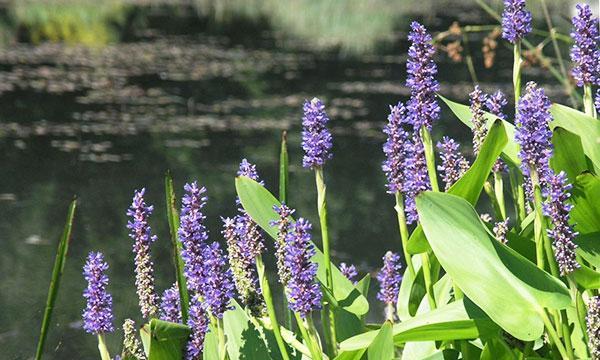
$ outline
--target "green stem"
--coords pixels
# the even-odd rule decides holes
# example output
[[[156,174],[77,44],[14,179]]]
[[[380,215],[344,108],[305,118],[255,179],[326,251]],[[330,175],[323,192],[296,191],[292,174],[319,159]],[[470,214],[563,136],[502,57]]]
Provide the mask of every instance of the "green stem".
[[[408,245],[409,233],[406,221],[406,214],[405,216],[403,197],[401,193],[398,190],[395,194],[395,198],[396,202],[395,209],[397,213],[398,222],[400,235],[401,237],[401,242],[406,264],[410,274],[414,278],[415,276],[415,271],[411,256],[408,252]]]
[[[597,114],[596,115],[596,110],[594,104],[593,94],[592,87],[590,84],[584,84],[584,94],[583,98],[584,108],[585,113],[590,116],[596,118]]]
[[[219,359],[223,360],[227,359],[227,355],[226,342],[224,331],[223,319],[217,319],[216,321],[217,335],[218,339]]]
[[[574,359],[569,357],[565,348],[552,324],[545,311],[542,311],[540,314],[550,337],[554,343],[563,359]]]
[[[395,304],[391,303],[386,303],[384,312],[386,321],[390,321],[393,325],[396,311],[395,308]]]
[[[428,174],[433,192],[439,192],[439,188],[435,163],[435,154],[433,148],[433,142],[429,130],[425,126],[421,126],[420,131],[421,137],[423,142]]]
[[[543,246],[542,255],[543,256],[543,252],[545,252],[551,274],[555,277],[559,278],[559,273],[557,264],[554,255],[551,242],[546,232],[548,225],[546,219],[543,215],[542,210],[542,196],[537,171],[531,171],[531,177],[534,188],[534,196],[536,216],[534,225],[536,238],[536,255],[538,255],[538,244]]]
[[[496,218],[500,218],[502,217],[502,213],[497,199],[496,196],[493,185],[488,181],[487,180],[484,184],[484,190],[486,193],[492,204]]]
[[[279,171],[279,200],[281,204],[287,203],[288,198],[287,193],[288,193],[289,177],[289,161],[287,145],[287,131],[282,131],[281,138],[280,156]],[[282,307],[284,310],[284,322],[289,330],[293,330],[292,321],[292,313],[287,302],[287,298],[284,294],[282,297]]]
[[[270,319],[277,344],[278,346],[283,360],[289,360],[289,356],[286,348],[285,343],[281,334],[280,327],[278,322],[272,296],[270,286],[268,282],[268,279],[265,273],[265,267],[261,255],[256,256],[256,265],[261,289],[266,306],[268,315]]]
[[[326,188],[324,180],[323,169],[320,167],[315,169],[315,173],[317,192],[318,211],[321,229],[323,251],[325,266],[327,286],[331,293],[334,294],[333,283],[333,279],[331,267],[330,250],[327,215]],[[334,356],[337,352],[337,346],[335,318],[333,311],[330,307],[329,310],[329,341],[332,352],[331,355]]]
[[[526,218],[525,210],[525,206],[524,193],[522,183],[523,178],[518,169],[509,169],[509,179],[511,190],[512,197],[515,210],[516,220],[516,227],[518,231],[520,231],[522,221]]]
[[[501,172],[493,172],[494,182],[494,190],[496,199],[500,212],[501,216],[501,220],[506,220],[506,209],[503,188],[503,181]]]
[[[98,339],[98,347],[101,357],[102,360],[111,360],[111,358],[105,342],[104,334],[99,334],[97,335]]]
[[[422,265],[423,271],[426,290],[426,293],[430,308],[430,310],[434,310],[437,307],[433,289],[433,284],[431,274],[431,265],[429,255],[427,252],[421,254],[422,258]]]
[[[513,81],[515,105],[515,110],[517,108],[521,93],[521,62],[522,64],[521,55],[521,44],[520,40],[517,40],[514,45],[513,52]]]
[[[294,312],[297,324],[303,338],[310,352],[312,360],[322,360],[322,352],[321,352],[316,338],[313,338],[313,330],[307,330],[307,327],[310,327],[309,323],[303,320],[299,313]],[[310,323],[313,324],[310,312],[307,316],[307,320],[311,319]],[[314,324],[312,327],[314,328]]]

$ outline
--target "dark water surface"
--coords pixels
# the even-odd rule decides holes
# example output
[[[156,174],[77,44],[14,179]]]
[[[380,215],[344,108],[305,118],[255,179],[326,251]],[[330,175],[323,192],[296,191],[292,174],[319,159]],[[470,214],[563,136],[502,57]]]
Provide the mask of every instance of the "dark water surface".
[[[184,182],[197,180],[208,188],[209,202],[206,210],[212,239],[221,241],[219,217],[234,215],[234,175],[242,157],[256,164],[269,189],[276,191],[280,130],[289,129],[290,172],[290,204],[316,225],[316,198],[313,174],[302,168],[299,133],[302,100],[318,95],[326,102],[335,136],[332,160],[326,166],[330,224],[334,260],[355,263],[362,275],[376,270],[386,249],[400,250],[392,198],[385,193],[383,175],[380,170],[383,126],[389,104],[406,99],[408,92],[404,87],[406,43],[400,42],[387,52],[343,59],[332,53],[278,48],[268,33],[251,44],[237,45],[230,36],[175,35],[155,27],[153,35],[102,48],[67,47],[62,45],[14,45],[0,52],[0,163],[3,171],[0,185],[0,358],[27,359],[34,353],[56,247],[70,199],[76,194],[79,200],[71,246],[46,348],[48,359],[97,359],[96,338],[83,332],[80,314],[84,304],[81,294],[85,285],[81,272],[86,254],[92,250],[104,251],[110,265],[110,284],[118,328],[125,317],[140,318],[134,286],[132,243],[127,234],[125,213],[135,188],[147,187],[147,202],[156,206],[150,222],[159,239],[153,247],[159,291],[168,287],[174,280],[164,202],[163,175],[168,168],[173,172],[179,196]],[[464,103],[472,83],[464,64],[453,64],[444,56],[439,58],[442,93]],[[510,51],[501,47],[497,57],[507,66],[478,71],[486,89],[510,89]],[[446,112],[434,135],[438,140],[442,133],[460,138],[469,150],[467,130]],[[119,349],[120,332],[108,337],[113,354]],[[544,80],[545,73],[531,71],[526,75]],[[370,315],[373,320],[380,318],[380,309],[374,307]]]

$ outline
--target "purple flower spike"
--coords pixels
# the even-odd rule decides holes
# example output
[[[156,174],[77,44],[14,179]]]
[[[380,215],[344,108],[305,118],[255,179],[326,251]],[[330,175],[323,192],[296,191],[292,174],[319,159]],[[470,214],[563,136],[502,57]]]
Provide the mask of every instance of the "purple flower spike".
[[[190,301],[188,325],[191,330],[191,334],[186,347],[186,360],[197,360],[201,359],[204,343],[205,336],[208,330],[209,320],[204,304],[201,300],[199,295],[194,295]]]
[[[421,138],[414,132],[412,141],[409,148],[409,155],[405,160],[404,164],[406,177],[405,182],[405,188],[404,192],[405,198],[405,210],[407,218],[407,223],[411,224],[418,221],[418,217],[415,200],[416,196],[422,192],[431,189],[427,168],[424,147]]]
[[[286,293],[290,309],[295,312],[299,313],[302,318],[306,318],[310,312],[321,308],[321,302],[322,294],[319,285],[315,280],[318,265],[310,260],[315,253],[314,245],[311,242],[311,223],[300,217],[292,227],[292,232],[288,233],[286,240],[285,250],[285,266],[290,270],[290,278],[286,287]]]
[[[279,281],[282,285],[286,286],[290,278],[290,271],[285,262],[286,254],[286,245],[287,237],[291,229],[291,222],[290,218],[295,211],[284,204],[279,205],[281,206],[274,206],[274,210],[279,215],[279,219],[270,225],[278,228],[278,235],[276,243],[275,241],[278,273]]]
[[[524,174],[529,177],[532,170],[538,173],[540,184],[544,184],[547,178],[551,173],[549,165],[549,161],[552,155],[552,145],[551,141],[552,133],[549,126],[552,117],[549,111],[551,104],[543,89],[538,87],[534,82],[528,82],[525,93],[521,98],[518,105],[518,113],[516,119],[516,130],[515,137],[516,141],[520,146],[519,156],[521,160],[521,168]]]
[[[493,94],[488,96],[487,100],[485,104],[489,112],[501,119],[506,121],[506,116],[503,111],[503,109],[508,103],[505,95],[499,89]]]
[[[487,135],[486,119],[485,116],[484,105],[487,100],[487,95],[482,91],[478,85],[475,85],[474,90],[469,94],[470,100],[470,110],[472,114],[471,120],[473,125],[472,131],[473,133],[473,150],[476,156],[479,153],[481,146]]]
[[[83,273],[88,285],[84,291],[83,296],[87,301],[85,309],[83,313],[84,328],[86,332],[94,335],[113,332],[114,331],[112,307],[112,297],[106,290],[109,280],[105,272],[108,268],[108,264],[104,260],[103,254],[99,252],[90,252],[87,258]]]
[[[185,194],[182,199],[182,206],[180,219],[180,227],[178,231],[179,240],[182,242],[182,258],[184,262],[184,274],[186,278],[188,290],[193,294],[199,293],[202,285],[203,256],[202,252],[208,239],[208,231],[203,223],[206,218],[201,209],[206,205],[207,197],[205,196],[206,190],[204,187],[199,188],[196,182],[184,185]]]
[[[135,192],[132,203],[126,214],[132,218],[127,224],[127,228],[131,230],[129,236],[134,240],[133,251],[135,254],[135,261],[136,285],[140,308],[144,318],[154,317],[158,311],[158,297],[155,291],[154,280],[154,265],[151,258],[150,245],[157,239],[156,235],[152,235],[148,220],[153,211],[153,206],[147,206],[144,200],[145,188]]]
[[[408,132],[403,129],[402,125],[407,122],[406,115],[406,109],[400,101],[396,106],[390,106],[390,113],[388,117],[388,123],[384,128],[383,132],[387,135],[387,140],[383,146],[383,151],[386,156],[386,160],[382,163],[382,169],[386,175],[387,179],[387,192],[391,194],[403,191],[404,175],[404,170],[403,166],[407,155],[407,148],[410,144]]]
[[[514,44],[519,41],[532,31],[532,27],[531,23],[532,19],[531,13],[525,8],[525,0],[504,0],[504,11],[502,15],[502,24],[503,32],[502,34],[503,38]]]
[[[171,288],[164,291],[161,299],[160,314],[160,319],[166,321],[177,323],[181,323],[182,319],[181,314],[180,295],[177,283],[174,283]]]
[[[560,269],[561,275],[566,275],[572,272],[581,266],[577,263],[575,251],[577,246],[573,241],[578,232],[574,232],[569,224],[570,215],[573,205],[569,204],[570,192],[572,185],[567,182],[566,174],[562,170],[559,174],[551,175],[548,180],[544,193],[546,201],[543,207],[543,212],[551,221],[553,226],[548,231],[548,236],[553,239],[553,246],[556,260]]]
[[[437,147],[440,151],[441,163],[437,168],[441,172],[445,185],[445,190],[448,190],[456,181],[462,177],[469,167],[469,163],[459,150],[459,144],[449,137],[445,136],[442,141],[437,143]]]
[[[412,22],[408,40],[412,43],[408,51],[407,72],[407,79],[406,84],[410,89],[411,93],[411,97],[406,106],[408,110],[408,117],[410,122],[416,131],[423,126],[430,130],[434,121],[438,120],[440,113],[440,108],[436,99],[435,94],[439,89],[439,84],[435,78],[438,71],[433,58],[435,54],[435,49],[432,43],[431,35],[428,34],[424,26],[416,22]]]
[[[358,276],[358,272],[355,266],[351,264],[352,265],[348,265],[344,262],[340,262],[340,270],[343,275],[349,280],[355,284],[356,284],[356,277]]]
[[[249,162],[244,158],[241,162],[239,166],[239,169],[237,173],[238,176],[245,176],[251,179],[261,183],[261,186],[264,182],[260,181],[258,173],[255,165]]]
[[[302,119],[302,124],[303,128],[302,135],[302,147],[305,152],[303,159],[303,167],[312,169],[322,167],[326,161],[332,158],[331,150],[332,146],[332,135],[326,126],[329,120],[325,110],[325,106],[319,98],[314,98],[310,101],[305,101],[303,107],[304,115]]]
[[[576,4],[577,14],[572,18],[573,30],[571,33],[574,43],[570,53],[570,57],[574,64],[572,74],[580,88],[585,85],[600,85],[600,78],[597,76],[600,71],[600,57],[599,42],[600,38],[598,26],[598,18],[593,16],[591,9],[587,4]]]
[[[204,277],[201,292],[208,311],[214,316],[218,318],[222,318],[225,311],[231,309],[230,302],[233,296],[234,287],[231,270],[226,267],[226,259],[218,243],[214,242],[205,247],[203,253],[204,268],[203,273]]]
[[[589,349],[593,359],[595,360],[600,359],[600,296],[595,296],[590,299],[588,306],[588,312],[586,318],[587,329],[587,333],[589,341]]]
[[[600,113],[600,89],[598,89],[596,94],[595,101],[595,106],[598,113]]]
[[[377,276],[377,280],[379,281],[380,289],[377,295],[377,299],[381,301],[386,305],[395,307],[398,299],[398,295],[402,278],[401,272],[402,268],[399,255],[389,251],[383,256],[383,266]],[[388,314],[388,318],[393,317]]]

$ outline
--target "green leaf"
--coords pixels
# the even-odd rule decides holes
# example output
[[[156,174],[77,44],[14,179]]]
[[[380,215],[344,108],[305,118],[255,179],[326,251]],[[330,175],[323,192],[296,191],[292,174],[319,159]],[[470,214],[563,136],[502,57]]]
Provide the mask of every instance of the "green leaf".
[[[499,338],[492,338],[486,342],[480,358],[482,360],[516,360],[517,358],[515,354],[505,342]]]
[[[279,201],[266,189],[254,180],[242,176],[236,178],[236,187],[238,196],[245,210],[260,227],[274,239],[277,239],[277,229],[269,224],[273,221],[278,220],[278,214],[274,211],[273,206],[280,205]],[[368,301],[340,271],[337,267],[332,264],[333,287],[334,297],[339,305],[345,310],[357,315],[361,315],[366,314],[369,308]],[[326,284],[324,257],[320,249],[315,245],[316,253],[311,260],[319,265],[318,268],[317,277],[321,284]]]
[[[287,145],[287,131],[283,131],[281,138],[281,143],[279,163],[279,201],[283,203],[287,203],[287,197],[289,178],[289,170],[288,172],[289,165]]]
[[[423,272],[421,266],[421,257],[417,255],[412,256],[414,269],[415,269],[416,273],[414,277],[411,275],[409,269],[407,268],[404,273],[400,287],[396,309],[399,320],[404,321],[414,316],[417,312],[421,301],[426,293],[424,282]]]
[[[588,169],[587,164],[580,137],[560,127],[555,127],[553,132],[552,141],[554,148],[554,152],[550,162],[551,166],[556,172],[563,171],[567,174],[569,181],[573,182],[577,176]]]
[[[157,319],[152,319],[149,323],[144,325],[140,331],[141,336],[145,351],[148,355],[148,360],[181,360],[184,354],[184,349],[191,331],[187,326],[180,324],[168,322]]]
[[[573,187],[571,200],[574,206],[570,213],[576,230],[581,234],[575,240],[578,246],[577,253],[596,267],[600,267],[600,203],[598,200],[600,197],[600,178],[589,173],[585,173],[577,177]]]
[[[393,326],[394,343],[398,345],[410,341],[427,341],[473,339],[480,337],[485,338],[498,333],[498,327],[474,304],[466,298],[440,307],[432,311],[423,313]],[[355,336],[341,343],[339,348],[344,351],[353,351],[369,347],[379,332],[375,330]]]
[[[584,265],[580,265],[581,267],[577,269],[573,272],[573,277],[577,283],[586,289],[600,289],[600,273],[599,273]]]
[[[233,299],[233,309],[225,312],[223,317],[224,329],[227,339],[227,350],[230,360],[249,359],[271,359],[269,351],[261,334],[252,322],[252,320],[240,305]]]
[[[457,286],[495,322],[516,338],[526,341],[534,340],[542,335],[544,327],[541,315],[545,308],[556,309],[566,308],[570,303],[569,291],[562,282],[540,269],[515,251],[492,238],[471,204],[460,197],[442,193],[425,192],[417,197],[417,207],[421,223],[428,240],[441,265],[452,278]]]
[[[585,153],[598,170],[600,167],[600,146],[598,146],[600,139],[600,121],[581,112],[563,105],[557,104],[553,104],[550,109],[553,119],[550,124],[550,128],[561,127],[579,136]]]
[[[72,226],[77,204],[77,200],[73,199],[68,209],[67,218],[58,246],[49,287],[45,309],[40,332],[40,336],[38,341],[35,359],[38,360],[42,358],[43,349],[47,336],[51,318],[55,305],[58,294],[60,283],[64,269],[71,237]]]
[[[363,356],[363,355],[366,351],[366,349],[358,349],[360,350],[350,351],[342,351],[333,359],[336,360],[360,360]]]
[[[175,266],[176,279],[178,286],[179,293],[181,301],[181,311],[183,323],[187,323],[189,303],[189,297],[186,280],[184,274],[184,263],[182,257],[181,257],[182,245],[180,241],[178,241],[179,217],[176,207],[176,198],[174,190],[172,177],[169,171],[165,175],[165,187],[166,201],[167,215],[170,232],[171,245],[173,253],[173,262]]]
[[[219,348],[217,332],[215,325],[211,322],[209,326],[209,330],[205,335],[203,355],[203,360],[219,360]]]
[[[507,135],[502,121],[496,121],[492,125],[479,154],[470,169],[446,192],[462,197],[472,204],[476,204],[485,183],[488,178],[494,164],[507,142]],[[421,225],[418,225],[409,238],[407,249],[410,254],[421,253],[429,250],[429,246],[423,232]]]
[[[488,130],[496,120],[501,120],[504,126],[508,140],[503,149],[503,159],[511,163],[515,166],[520,165],[520,160],[518,156],[519,146],[514,140],[515,136],[515,129],[514,125],[507,121],[499,119],[498,117],[486,111],[484,116],[486,120]],[[440,95],[437,96],[443,100],[450,109],[457,117],[462,122],[470,128],[473,126],[472,119],[472,115],[469,106],[454,102]]]
[[[394,344],[392,330],[392,324],[390,321],[386,321],[381,328],[377,331],[378,333],[369,347],[367,351],[369,359],[388,360],[394,360]]]

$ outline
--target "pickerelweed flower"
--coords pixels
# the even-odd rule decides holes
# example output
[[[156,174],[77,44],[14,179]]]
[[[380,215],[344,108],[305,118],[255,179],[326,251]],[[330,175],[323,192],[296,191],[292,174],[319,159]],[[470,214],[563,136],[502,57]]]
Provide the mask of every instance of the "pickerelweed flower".
[[[503,38],[514,44],[519,41],[532,31],[532,27],[531,23],[532,19],[531,13],[525,7],[526,0],[504,0],[504,10],[502,16],[502,26],[503,30],[502,34]]]
[[[574,64],[572,74],[579,87],[586,85],[600,85],[600,78],[598,75],[600,71],[600,54],[599,43],[600,39],[598,18],[593,16],[590,6],[586,4],[576,4],[577,14],[572,18],[573,30],[570,34],[574,41],[570,54],[571,59]]]
[[[504,244],[508,244],[507,234],[509,229],[508,226],[509,218],[506,218],[504,221],[500,221],[495,223],[493,230],[495,236],[497,240]]]
[[[286,253],[286,243],[288,234],[290,231],[291,223],[290,218],[295,211],[284,204],[279,205],[281,206],[274,205],[274,210],[279,216],[279,220],[271,222],[271,226],[277,227],[278,231],[277,239],[275,243],[278,274],[279,281],[282,285],[286,286],[290,278],[290,270],[286,265],[285,261]]]
[[[222,318],[225,311],[231,309],[230,302],[233,296],[234,286],[231,271],[227,266],[226,258],[217,241],[207,246],[203,249],[203,256],[204,267],[201,293],[207,309],[212,315],[218,318]]]
[[[435,96],[435,94],[439,89],[439,84],[435,78],[438,71],[433,58],[435,54],[435,48],[432,43],[431,35],[427,33],[425,27],[417,22],[411,22],[411,31],[408,36],[411,45],[408,51],[407,70],[407,77],[406,86],[410,88],[411,97],[406,106],[408,113],[408,118],[416,131],[423,126],[430,130],[434,121],[438,120],[440,113],[440,108]]]
[[[390,113],[388,116],[388,122],[383,131],[387,136],[387,140],[383,146],[383,151],[386,156],[386,160],[382,163],[382,169],[386,175],[387,179],[387,192],[391,194],[403,191],[404,177],[404,164],[407,154],[407,146],[410,145],[409,138],[409,133],[403,129],[403,124],[407,123],[406,114],[406,109],[402,103],[398,102],[397,106],[390,106]]]
[[[587,333],[589,341],[589,349],[593,360],[597,360],[600,359],[600,296],[595,296],[590,299],[588,306],[588,312],[586,318],[587,329]]]
[[[199,295],[194,295],[190,300],[188,324],[187,324],[191,331],[191,334],[186,347],[186,352],[185,356],[186,360],[200,360],[203,350],[205,336],[208,330],[209,320],[204,304],[201,300]]]
[[[572,186],[567,180],[566,173],[562,172],[550,176],[544,189],[544,194],[546,201],[543,206],[544,215],[550,219],[552,224],[552,229],[548,229],[548,235],[553,241],[553,247],[556,260],[562,275],[566,275],[572,272],[581,266],[577,263],[575,251],[577,246],[573,241],[578,234],[573,230],[569,224],[570,215],[573,205],[568,203]]]
[[[326,126],[329,120],[325,111],[325,107],[322,101],[314,97],[311,101],[305,100],[303,107],[304,114],[302,120],[303,131],[302,132],[302,147],[305,153],[303,160],[303,167],[312,169],[322,167],[326,161],[332,158],[331,150],[332,146],[332,135]]]
[[[478,154],[488,131],[486,125],[484,106],[487,100],[487,96],[478,85],[475,85],[474,90],[469,95],[470,101],[471,121],[473,125],[472,129],[473,135],[473,150],[475,155]]]
[[[223,229],[222,233],[227,242],[229,263],[232,273],[236,289],[240,297],[241,302],[247,306],[254,315],[259,316],[263,314],[265,309],[264,301],[258,283],[258,277],[255,262],[256,256],[261,252],[256,248],[256,244],[262,244],[262,236],[259,231],[256,224],[250,220],[248,214],[235,216],[233,219],[229,218],[223,218]]]
[[[398,299],[398,295],[402,278],[401,271],[402,267],[399,255],[389,251],[383,256],[383,266],[377,275],[377,279],[381,288],[377,294],[377,299],[383,302],[386,306],[386,312],[390,309],[394,309]],[[386,318],[393,321],[394,314],[392,313],[387,313]]]
[[[459,179],[465,174],[469,167],[469,163],[459,150],[459,144],[451,138],[444,136],[441,141],[436,144],[440,152],[441,164],[436,168],[441,172],[442,178],[445,184],[445,190],[447,190]]]
[[[156,316],[158,309],[158,297],[155,291],[154,278],[154,265],[151,258],[150,245],[157,239],[156,235],[152,235],[148,220],[153,211],[153,206],[146,205],[144,198],[145,189],[135,191],[132,203],[127,212],[127,216],[131,217],[127,224],[127,228],[131,230],[129,236],[134,240],[133,251],[135,254],[135,263],[136,285],[140,309],[144,318]]]
[[[141,344],[136,335],[136,331],[135,322],[130,319],[126,319],[124,322],[122,327],[124,332],[122,358],[133,358],[139,360],[145,360],[146,358],[144,351],[142,349]]]
[[[549,165],[549,161],[552,155],[552,145],[551,141],[552,133],[549,126],[552,117],[549,111],[551,104],[543,89],[538,87],[534,82],[528,82],[525,93],[521,98],[518,104],[518,112],[516,118],[516,131],[515,136],[516,142],[520,145],[519,156],[521,160],[521,168],[524,174],[528,177],[532,176],[532,171],[535,171],[539,177],[540,184],[545,184],[547,177],[552,174]]]
[[[181,255],[184,262],[184,273],[187,282],[187,286],[191,297],[201,291],[202,281],[203,262],[202,253],[208,239],[208,231],[203,223],[206,218],[201,209],[206,205],[207,197],[205,196],[206,190],[204,187],[199,188],[196,182],[184,185],[185,194],[182,199],[182,205],[178,235],[182,245],[182,250]]]
[[[405,160],[404,164],[406,177],[405,178],[404,192],[405,198],[405,209],[408,225],[418,221],[418,217],[415,200],[417,195],[424,191],[431,189],[431,185],[429,180],[423,142],[416,131],[413,135],[412,140],[408,149],[408,155]]]
[[[598,113],[600,113],[600,89],[598,89],[596,94],[595,101],[595,106]]]
[[[316,252],[314,246],[311,242],[311,237],[310,232],[312,227],[310,223],[303,218],[299,218],[292,226],[292,230],[287,234],[285,248],[285,266],[290,270],[290,277],[285,288],[289,306],[291,310],[298,313],[302,318],[306,318],[310,312],[321,308],[321,302],[322,294],[319,284],[315,280],[318,265],[310,260]]]
[[[177,323],[182,323],[181,309],[179,289],[177,283],[174,283],[171,288],[165,290],[162,295],[160,309],[160,319],[166,321]]]
[[[104,260],[103,254],[99,252],[90,252],[83,270],[84,277],[88,284],[82,295],[86,300],[86,307],[83,312],[84,328],[86,332],[96,335],[106,333],[114,332],[112,306],[112,297],[106,290],[109,281],[108,277],[105,273],[108,268],[108,264]]]
[[[261,182],[255,165],[249,162],[245,158],[241,160],[237,174],[239,176],[245,176],[260,183],[262,186],[263,184],[262,180]]]
[[[506,97],[502,91],[498,90],[496,92],[488,96],[485,104],[489,112],[494,115],[503,120],[506,120],[506,116],[503,111],[503,109],[508,103]]]
[[[344,262],[340,262],[340,270],[341,272],[347,279],[356,284],[356,277],[358,276],[358,272],[355,266],[351,264],[349,265]]]

